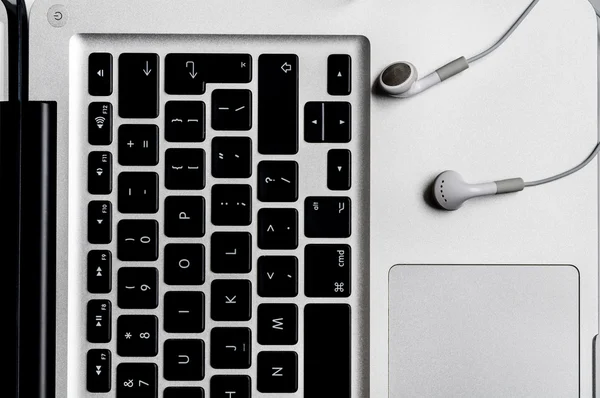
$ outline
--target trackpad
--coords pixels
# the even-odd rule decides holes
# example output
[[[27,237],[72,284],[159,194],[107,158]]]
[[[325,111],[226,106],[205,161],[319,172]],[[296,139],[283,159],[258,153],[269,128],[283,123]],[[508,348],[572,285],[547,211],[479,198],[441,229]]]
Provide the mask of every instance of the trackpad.
[[[515,266],[399,265],[391,268],[389,280],[389,398],[410,397],[428,398],[433,397],[512,397],[579,397],[579,272],[572,266]]]

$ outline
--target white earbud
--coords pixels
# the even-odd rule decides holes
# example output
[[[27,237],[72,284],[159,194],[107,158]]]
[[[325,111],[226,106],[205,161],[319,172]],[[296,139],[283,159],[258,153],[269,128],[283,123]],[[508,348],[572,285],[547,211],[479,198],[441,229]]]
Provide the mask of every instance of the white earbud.
[[[465,58],[461,57],[438,69],[434,72],[418,80],[418,73],[416,67],[412,64],[408,62],[400,62],[389,65],[379,76],[379,85],[382,90],[389,95],[400,98],[407,98],[426,90],[443,81],[469,68],[469,64]]]
[[[457,210],[468,200],[477,197],[516,192],[522,191],[525,187],[524,179],[518,178],[505,180],[478,184],[470,184],[466,182],[460,174],[454,171],[445,171],[436,178],[433,187],[433,195],[437,204],[442,208],[446,210]]]

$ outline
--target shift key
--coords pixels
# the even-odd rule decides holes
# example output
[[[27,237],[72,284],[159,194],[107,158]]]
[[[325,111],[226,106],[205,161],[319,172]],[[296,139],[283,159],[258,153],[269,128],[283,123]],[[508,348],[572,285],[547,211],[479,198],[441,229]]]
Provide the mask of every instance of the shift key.
[[[264,54],[259,57],[258,84],[258,150],[260,154],[288,155],[298,153],[298,56],[291,54]]]
[[[123,118],[156,118],[159,114],[159,81],[158,83],[159,70],[158,66],[159,58],[157,54],[122,54],[119,58],[119,116]]]

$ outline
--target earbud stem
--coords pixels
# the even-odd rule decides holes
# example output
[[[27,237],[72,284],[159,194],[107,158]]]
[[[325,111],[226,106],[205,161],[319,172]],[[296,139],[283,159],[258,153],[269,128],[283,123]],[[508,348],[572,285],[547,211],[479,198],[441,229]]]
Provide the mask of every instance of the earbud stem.
[[[394,97],[403,98],[407,98],[413,96],[426,90],[437,84],[438,84],[442,81],[440,77],[436,71],[430,74],[415,82],[409,90],[401,94],[394,95]]]
[[[511,179],[497,181],[495,182],[497,189],[496,194],[502,194],[518,192],[524,190],[525,186],[524,180],[521,178],[515,178]]]
[[[403,98],[408,98],[424,91],[448,79],[453,76],[458,74],[469,68],[469,65],[467,61],[464,57],[461,57],[443,66],[432,73],[415,82],[409,90],[401,94],[394,95],[394,97]]]

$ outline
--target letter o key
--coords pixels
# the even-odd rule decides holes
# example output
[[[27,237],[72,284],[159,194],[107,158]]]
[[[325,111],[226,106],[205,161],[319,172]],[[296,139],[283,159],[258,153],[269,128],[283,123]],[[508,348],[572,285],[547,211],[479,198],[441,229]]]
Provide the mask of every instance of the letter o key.
[[[190,261],[187,259],[181,259],[179,262],[179,267],[183,269],[185,269],[189,268],[190,264]]]

